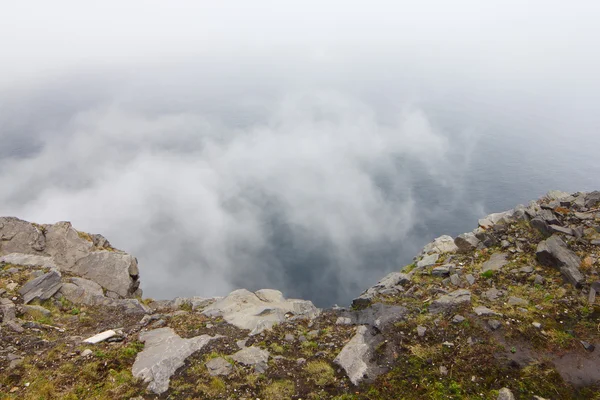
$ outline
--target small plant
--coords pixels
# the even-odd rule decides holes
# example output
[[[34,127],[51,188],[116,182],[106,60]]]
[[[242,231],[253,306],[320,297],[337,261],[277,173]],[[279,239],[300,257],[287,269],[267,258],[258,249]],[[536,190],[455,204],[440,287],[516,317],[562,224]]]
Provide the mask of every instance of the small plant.
[[[325,361],[309,361],[304,369],[308,375],[308,378],[314,382],[318,386],[326,386],[332,384],[335,380],[334,369]]]
[[[295,386],[293,382],[288,380],[280,380],[273,382],[264,388],[262,393],[265,399],[270,400],[286,400],[291,399],[295,392]]]
[[[492,278],[494,274],[494,272],[493,270],[489,270],[482,273],[481,272],[481,277],[485,278],[486,279]]]

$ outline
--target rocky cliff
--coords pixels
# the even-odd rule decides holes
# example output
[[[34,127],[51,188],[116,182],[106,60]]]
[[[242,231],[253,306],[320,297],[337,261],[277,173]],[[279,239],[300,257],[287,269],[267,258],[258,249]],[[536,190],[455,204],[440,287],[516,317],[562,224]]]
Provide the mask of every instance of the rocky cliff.
[[[13,218],[0,219],[0,399],[372,399],[600,399],[600,308],[596,293],[600,291],[600,192],[570,194],[553,191],[537,201],[480,219],[476,230],[455,237],[443,236],[426,245],[411,265],[400,268],[357,297],[349,308],[317,309],[310,301],[287,299],[279,291],[266,289],[252,293],[241,288],[222,298],[178,298],[167,301],[143,300],[136,258],[113,248],[104,237],[77,231],[67,222],[43,226]]]

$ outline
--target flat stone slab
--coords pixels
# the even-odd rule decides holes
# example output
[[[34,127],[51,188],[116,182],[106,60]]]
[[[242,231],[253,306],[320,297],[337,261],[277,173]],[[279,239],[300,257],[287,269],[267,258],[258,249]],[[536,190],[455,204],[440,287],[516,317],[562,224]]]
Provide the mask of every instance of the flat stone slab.
[[[429,308],[429,313],[436,314],[449,311],[461,305],[471,303],[471,291],[464,289],[459,289],[445,295],[443,295],[434,301],[432,303]]]
[[[536,252],[536,259],[543,265],[558,268],[565,279],[577,288],[581,287],[585,279],[579,268],[581,264],[581,260],[574,252],[569,249],[564,241],[560,237],[553,235],[548,239],[539,243]]]
[[[56,271],[51,271],[29,281],[19,289],[19,293],[23,296],[24,303],[26,304],[35,299],[46,300],[55,294],[62,286],[61,279],[61,275]]]
[[[432,254],[424,257],[419,261],[416,263],[417,268],[425,268],[436,264],[438,259],[439,259],[439,254]]]
[[[254,367],[256,372],[263,373],[268,367],[268,361],[270,354],[267,350],[264,350],[254,346],[250,346],[243,349],[232,355],[231,358],[235,361],[241,364]]]
[[[201,349],[212,340],[221,337],[204,335],[188,339],[184,339],[177,335],[173,329],[166,327],[150,331],[140,333],[139,339],[146,344],[144,350],[138,354],[132,368],[132,373],[134,377],[139,378],[150,384],[147,389],[157,394],[163,393],[169,389],[170,377],[175,373],[177,369],[184,365],[185,359],[197,351]]]
[[[493,253],[489,260],[483,263],[482,268],[482,272],[486,272],[490,270],[496,271],[500,270],[508,263],[507,258],[507,253]]]
[[[339,354],[334,360],[334,362],[342,367],[353,384],[357,385],[364,380],[367,375],[370,368],[369,361],[371,354],[371,350],[368,341],[369,332],[367,327],[363,326],[359,326],[353,338],[344,346]]]
[[[36,267],[51,268],[55,265],[54,261],[52,257],[35,255],[18,253],[11,253],[0,257],[0,263],[31,267]]]
[[[228,376],[233,370],[233,366],[225,359],[221,357],[217,357],[219,358],[214,358],[205,363],[206,368],[207,367],[208,371],[211,376]]]

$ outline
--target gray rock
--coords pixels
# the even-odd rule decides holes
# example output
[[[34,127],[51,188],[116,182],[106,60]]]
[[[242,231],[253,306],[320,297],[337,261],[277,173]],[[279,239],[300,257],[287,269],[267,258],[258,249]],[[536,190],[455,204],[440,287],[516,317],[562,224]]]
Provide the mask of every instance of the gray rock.
[[[489,300],[492,301],[496,301],[499,297],[504,295],[504,292],[501,291],[496,289],[497,288],[491,288],[484,292],[484,296]]]
[[[585,207],[588,208],[594,208],[600,200],[600,192],[598,191],[593,191],[595,192],[588,193],[585,197]]]
[[[381,329],[405,318],[408,312],[408,311],[405,307],[378,303],[370,306],[364,309],[352,311],[348,311],[343,314],[343,316],[350,318],[353,324],[360,325],[369,325]]]
[[[544,279],[541,275],[537,274],[536,274],[534,278],[534,284],[539,285],[540,285],[544,284],[545,280]]]
[[[287,315],[291,315],[295,318],[303,318],[311,320],[319,315],[320,310],[315,307],[311,301],[291,299],[285,299],[280,291],[264,289],[253,293],[241,288],[231,293],[226,297],[206,307],[202,314],[209,316],[221,316],[227,322],[241,329],[248,329],[253,336],[274,325],[288,320]]]
[[[530,266],[526,266],[521,268],[518,270],[520,272],[529,274],[533,272],[534,270],[534,268]]]
[[[69,282],[63,284],[59,292],[68,300],[75,304],[95,305],[97,302],[96,296],[104,297],[104,292],[102,287],[97,282],[81,278],[73,277],[69,278]]]
[[[393,272],[387,275],[374,286],[374,288],[381,289],[389,289],[399,285],[403,285],[411,281],[411,277],[407,274],[399,272]]]
[[[478,221],[480,227],[488,229],[498,224],[505,224],[513,221],[514,210],[511,210],[503,212],[490,214],[483,218]]]
[[[571,236],[575,236],[575,235],[574,231],[570,228],[563,227],[558,225],[551,225],[551,223],[548,227],[551,233],[560,233],[565,234]]]
[[[473,311],[479,316],[501,316],[502,314],[496,312],[484,306],[478,306],[473,309]]]
[[[436,314],[450,311],[462,305],[467,304],[471,302],[471,291],[463,289],[459,289],[445,295],[443,295],[434,301],[432,303],[429,307],[429,313]]]
[[[295,336],[293,334],[289,334],[289,333],[285,335],[284,340],[287,342],[294,342],[295,340]]]
[[[457,324],[462,322],[465,321],[465,317],[462,316],[457,314],[452,318],[452,322]]]
[[[541,329],[542,326],[541,323],[537,322],[532,322],[532,326],[536,328],[537,329]]]
[[[32,224],[14,217],[0,217],[0,241],[2,241],[2,246],[1,250],[3,254],[15,253],[32,254],[36,254],[45,250],[46,244],[46,238],[41,230]]]
[[[24,305],[23,308],[23,312],[26,314],[35,316],[40,315],[41,315],[45,317],[49,317],[51,316],[51,312],[47,309],[41,306],[35,305]]]
[[[374,367],[370,364],[370,360],[372,353],[371,344],[373,339],[367,327],[363,326],[359,326],[353,338],[343,347],[341,351],[333,361],[342,367],[353,384],[358,385],[364,380],[366,376],[371,377],[376,374],[371,372]]]
[[[17,333],[21,333],[24,332],[24,328],[18,323],[16,319],[15,320],[11,320],[5,321],[3,322],[5,326],[6,326],[12,330]]]
[[[507,388],[504,388],[500,389],[497,399],[498,400],[515,400],[515,398],[512,392]]]
[[[490,319],[492,320],[488,320],[487,322],[490,328],[494,331],[495,331],[501,328],[502,326],[502,322],[499,321],[494,319]]]
[[[432,275],[434,276],[445,277],[449,276],[450,272],[450,269],[448,265],[444,265],[442,266],[433,268],[431,272]]]
[[[87,357],[92,356],[93,353],[91,349],[85,349],[83,352],[82,350],[81,357]]]
[[[475,233],[475,237],[480,241],[480,246],[481,244],[485,247],[492,247],[497,245],[498,244],[498,240],[492,230],[485,230],[481,228],[479,228],[473,233]]]
[[[2,321],[6,322],[14,320],[16,317],[16,307],[12,301],[8,299],[2,298],[0,298],[0,311],[2,314]]]
[[[267,370],[268,366],[268,360],[270,355],[268,351],[259,348],[254,346],[250,346],[243,349],[232,355],[231,358],[235,361],[239,363],[247,366],[254,367],[255,371],[259,373],[262,373]]]
[[[551,236],[550,235],[550,230],[548,224],[543,219],[539,218],[533,218],[530,222],[531,227],[537,230],[545,237]]]
[[[424,257],[419,261],[416,263],[417,268],[425,268],[436,264],[436,263],[439,258],[439,254],[432,254]]]
[[[438,254],[453,253],[459,250],[457,246],[456,246],[452,237],[447,235],[443,235],[435,239],[430,243],[425,246],[422,251],[422,254],[427,254],[434,253]]]
[[[345,317],[338,317],[336,321],[336,325],[351,325],[352,323],[352,322],[351,318]]]
[[[472,286],[475,283],[476,279],[472,274],[467,274],[465,277],[466,281],[467,279],[468,284]]]
[[[592,283],[590,289],[588,297],[588,300],[589,304],[593,304],[595,303],[596,295],[599,291],[600,293],[600,281],[599,281]]]
[[[458,274],[452,274],[450,277],[451,284],[455,286],[460,286],[461,282],[461,280]]]
[[[541,210],[538,214],[539,217],[549,225],[560,225],[560,222],[556,216],[552,211],[548,210]]]
[[[574,215],[577,219],[582,220],[594,220],[596,214],[590,213],[574,212]]]
[[[26,304],[35,299],[46,300],[53,296],[62,286],[60,274],[55,271],[51,271],[28,282],[19,289],[19,293],[23,296],[24,303]]]
[[[584,341],[581,340],[580,342],[586,351],[591,352],[592,352],[595,350],[595,346],[592,344],[588,342]]]
[[[465,233],[460,235],[455,239],[455,243],[458,248],[458,252],[464,253],[472,251],[478,247],[480,240],[476,237],[474,233]]]
[[[209,375],[214,376],[227,376],[233,371],[233,367],[228,361],[221,357],[217,357],[219,358],[214,358],[205,363],[206,368],[207,367]]]
[[[419,337],[424,337],[425,334],[427,329],[425,327],[421,326],[417,326],[417,333]]]
[[[37,255],[17,253],[11,253],[0,257],[0,263],[4,263],[9,264],[30,267],[49,268],[53,268],[55,264],[52,257]]]
[[[448,369],[444,366],[440,366],[439,369],[441,375],[443,376],[447,376],[448,374]]]
[[[157,394],[161,394],[168,390],[170,378],[175,372],[179,368],[184,365],[185,359],[195,352],[201,349],[212,340],[219,337],[204,335],[188,339],[183,339],[176,334],[171,328],[161,328],[156,330],[140,333],[140,341],[145,342],[144,350],[138,354],[132,368],[132,373],[134,377],[139,378],[149,383],[148,390]]]
[[[519,306],[528,305],[529,303],[527,300],[520,298],[512,296],[508,298],[508,304],[512,306]]]
[[[559,268],[562,275],[575,287],[579,288],[585,280],[579,269],[581,261],[575,253],[568,249],[567,245],[558,236],[554,235],[548,239],[539,243],[536,252],[536,259],[543,265]]]
[[[503,266],[504,266],[508,263],[507,259],[507,253],[493,253],[489,260],[483,263],[482,267],[482,271],[485,272],[491,270],[496,271],[501,270]]]

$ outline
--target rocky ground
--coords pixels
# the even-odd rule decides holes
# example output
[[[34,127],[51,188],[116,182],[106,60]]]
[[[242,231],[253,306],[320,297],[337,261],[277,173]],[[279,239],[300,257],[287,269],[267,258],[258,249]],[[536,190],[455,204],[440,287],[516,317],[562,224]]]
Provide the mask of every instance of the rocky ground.
[[[389,275],[355,299],[351,307],[319,310],[308,301],[285,299],[278,290],[235,291],[223,298],[179,298],[168,301],[143,300],[139,284],[140,275],[135,258],[112,247],[104,237],[80,232],[67,223],[41,226],[12,218],[0,219],[0,399],[436,399],[600,399],[600,294],[600,198],[600,192],[570,194],[553,191],[538,201],[481,219],[476,230],[453,238],[444,235],[426,246],[413,263]]]

